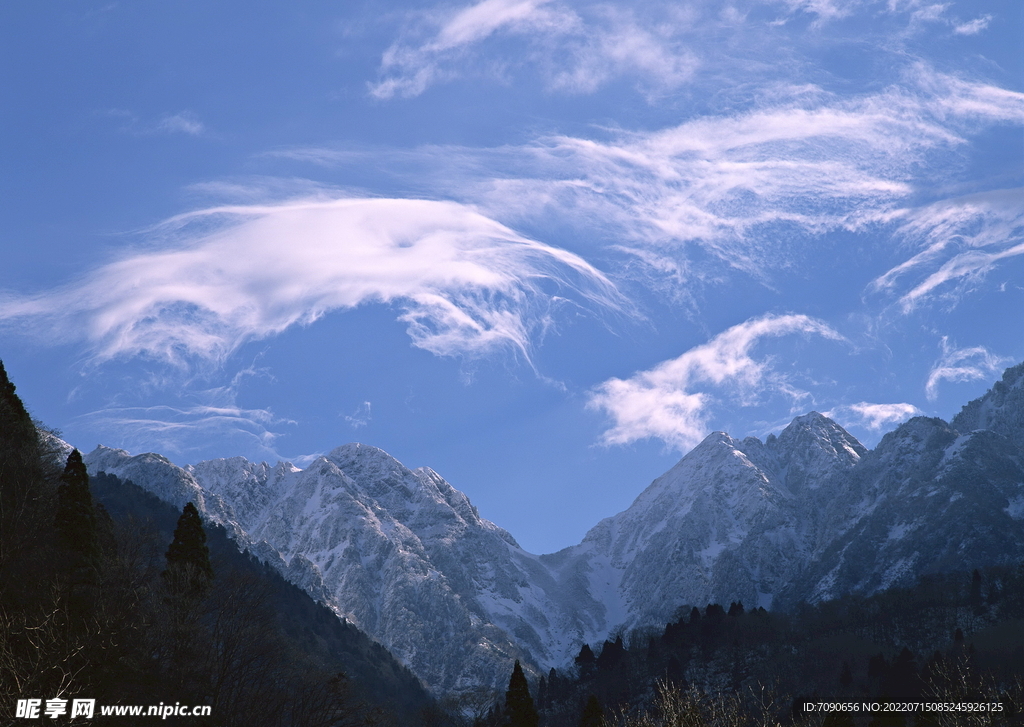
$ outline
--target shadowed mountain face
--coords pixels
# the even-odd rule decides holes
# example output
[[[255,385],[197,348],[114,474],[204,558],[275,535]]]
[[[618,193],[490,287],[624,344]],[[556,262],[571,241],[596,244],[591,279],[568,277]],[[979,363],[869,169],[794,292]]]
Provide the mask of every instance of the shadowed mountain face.
[[[737,439],[715,432],[637,497],[629,509],[597,524],[580,544],[543,557],[524,552],[509,533],[481,517],[466,497],[429,468],[410,470],[382,450],[357,443],[339,447],[301,470],[285,462],[271,467],[238,458],[207,461],[182,469],[161,457],[99,448],[85,459],[90,468],[132,480],[177,506],[189,498],[244,545],[384,644],[439,693],[471,691],[482,684],[501,688],[515,658],[534,669],[565,665],[582,643],[599,641],[618,629],[665,624],[682,605],[741,600],[748,606],[782,607],[909,583],[927,572],[978,567],[1024,558],[1024,365],[1011,369],[989,394],[967,405],[952,425],[937,419],[914,418],[886,436],[871,452],[835,422],[815,412],[796,418],[778,437]]]

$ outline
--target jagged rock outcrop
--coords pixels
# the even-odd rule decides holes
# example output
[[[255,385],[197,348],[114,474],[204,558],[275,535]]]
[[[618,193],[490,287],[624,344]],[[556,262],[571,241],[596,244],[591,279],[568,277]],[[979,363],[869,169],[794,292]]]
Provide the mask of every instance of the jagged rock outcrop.
[[[1018,448],[1024,451],[1024,362],[1006,370],[1001,379],[983,396],[968,403],[951,422],[952,427],[962,433],[984,429],[993,431],[1007,437]]]

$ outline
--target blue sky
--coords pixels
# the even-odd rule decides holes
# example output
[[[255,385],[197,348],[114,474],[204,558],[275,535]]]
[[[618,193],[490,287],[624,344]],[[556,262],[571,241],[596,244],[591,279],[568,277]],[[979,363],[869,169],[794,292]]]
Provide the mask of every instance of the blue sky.
[[[915,413],[949,417],[1024,355],[1024,95],[1020,4],[1010,2],[767,0],[644,3],[491,0],[475,3],[405,3],[9,3],[0,8],[0,211],[4,225],[0,274],[0,355],[33,413],[85,451],[98,444],[163,453],[181,464],[224,455],[299,463],[350,440],[381,446],[410,466],[431,465],[535,553],[574,544],[598,519],[619,511],[711,430],[763,437],[809,409],[828,413],[868,444]]]

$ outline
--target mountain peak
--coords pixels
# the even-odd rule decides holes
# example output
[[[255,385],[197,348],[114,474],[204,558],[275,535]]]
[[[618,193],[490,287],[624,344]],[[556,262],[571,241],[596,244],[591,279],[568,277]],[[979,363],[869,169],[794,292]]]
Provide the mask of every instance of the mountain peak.
[[[323,456],[359,482],[359,478],[349,470],[364,471],[375,476],[389,473],[403,476],[411,472],[401,462],[384,450],[374,446],[355,442],[338,446]]]
[[[839,436],[845,440],[858,441],[847,432],[842,426],[827,416],[816,411],[811,411],[806,414],[795,417],[779,435],[779,439],[783,439],[788,436],[792,436],[797,432],[812,432],[817,435],[832,436]]]
[[[816,489],[833,477],[836,472],[853,466],[867,453],[867,449],[854,437],[832,419],[815,411],[797,417],[777,436],[769,434],[764,443],[753,437],[746,438],[739,445],[745,455],[758,466],[787,488],[793,495],[805,489]]]

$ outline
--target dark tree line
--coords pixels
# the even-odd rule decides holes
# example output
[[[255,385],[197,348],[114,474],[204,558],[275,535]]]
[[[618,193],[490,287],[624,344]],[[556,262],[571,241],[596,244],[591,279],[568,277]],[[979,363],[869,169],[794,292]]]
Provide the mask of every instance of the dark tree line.
[[[576,727],[586,725],[812,725],[957,725],[956,716],[878,714],[860,716],[804,714],[804,702],[967,701],[1003,701],[1004,711],[979,724],[1008,725],[1024,723],[1021,682],[1024,673],[1024,565],[1019,567],[927,576],[914,587],[888,590],[868,598],[850,596],[785,613],[745,608],[741,602],[682,608],[679,617],[660,630],[621,635],[597,646],[582,645],[571,669],[552,670],[535,685],[541,727]]]

